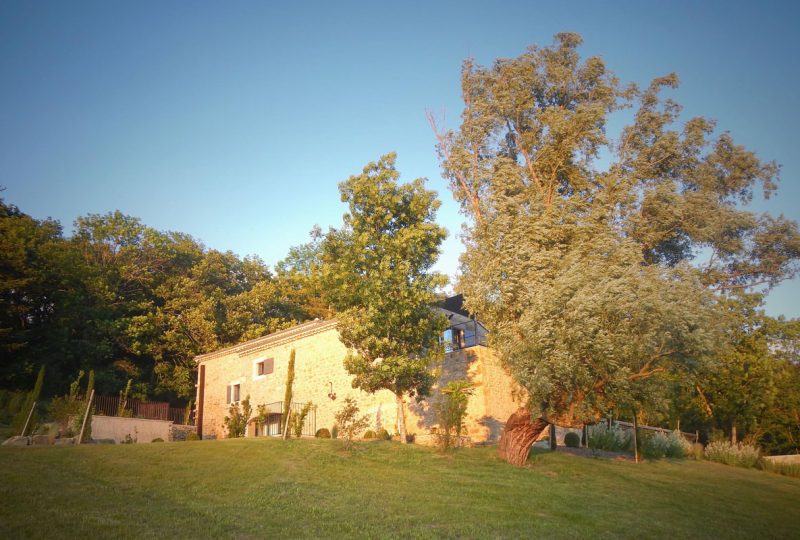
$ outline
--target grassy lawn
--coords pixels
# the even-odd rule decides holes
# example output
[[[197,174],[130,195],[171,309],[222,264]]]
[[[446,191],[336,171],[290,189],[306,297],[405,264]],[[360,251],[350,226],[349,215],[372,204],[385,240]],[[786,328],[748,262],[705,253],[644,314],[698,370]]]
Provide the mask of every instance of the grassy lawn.
[[[133,445],[0,449],[0,537],[189,537],[232,536],[246,538],[348,536],[389,537],[555,537],[630,538],[655,537],[796,538],[800,529],[800,480],[706,462],[666,461],[642,464],[592,459],[557,453],[533,454],[528,468],[517,469],[496,460],[493,448],[470,449],[443,456],[429,449],[388,442],[362,443],[351,453],[342,452],[338,440],[235,440]]]

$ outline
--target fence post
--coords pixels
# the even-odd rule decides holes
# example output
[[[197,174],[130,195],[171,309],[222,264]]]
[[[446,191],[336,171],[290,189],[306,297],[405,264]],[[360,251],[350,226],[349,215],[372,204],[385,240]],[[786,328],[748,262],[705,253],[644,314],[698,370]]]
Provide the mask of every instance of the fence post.
[[[84,432],[87,419],[88,419],[89,413],[94,396],[94,388],[90,395],[90,396],[83,420],[82,425],[78,439],[76,444],[81,444],[82,439]]]
[[[31,418],[37,402],[35,401],[34,401],[28,415],[22,431],[21,436],[24,436]]]

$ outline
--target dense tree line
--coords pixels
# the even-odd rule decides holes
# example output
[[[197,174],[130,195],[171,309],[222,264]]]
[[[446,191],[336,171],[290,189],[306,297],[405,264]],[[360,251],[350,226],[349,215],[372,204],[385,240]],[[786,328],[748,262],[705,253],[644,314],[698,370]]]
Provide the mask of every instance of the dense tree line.
[[[300,321],[327,314],[308,275],[309,261],[315,257],[315,243],[295,248],[272,272],[261,259],[208,249],[187,234],[154,230],[135,218],[117,212],[82,217],[76,220],[74,234],[67,238],[57,220],[36,220],[11,204],[0,200],[0,388],[29,389],[41,365],[46,366],[45,395],[62,394],[79,370],[95,370],[98,393],[117,393],[129,379],[134,379],[132,396],[180,401],[194,397],[193,356],[284,328]]]

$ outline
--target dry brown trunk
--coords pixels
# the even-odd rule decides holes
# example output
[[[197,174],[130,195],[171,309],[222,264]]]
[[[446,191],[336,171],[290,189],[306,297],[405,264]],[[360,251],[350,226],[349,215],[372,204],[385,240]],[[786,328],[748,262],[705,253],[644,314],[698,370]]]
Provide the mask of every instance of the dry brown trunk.
[[[522,466],[526,463],[531,446],[539,436],[548,426],[549,422],[543,418],[538,418],[532,421],[530,411],[524,407],[518,409],[507,421],[499,443],[498,451],[499,457],[513,465]]]
[[[406,444],[408,443],[406,430],[403,400],[402,394],[396,394],[397,412],[397,416],[398,430],[400,434],[400,439],[402,444]]]

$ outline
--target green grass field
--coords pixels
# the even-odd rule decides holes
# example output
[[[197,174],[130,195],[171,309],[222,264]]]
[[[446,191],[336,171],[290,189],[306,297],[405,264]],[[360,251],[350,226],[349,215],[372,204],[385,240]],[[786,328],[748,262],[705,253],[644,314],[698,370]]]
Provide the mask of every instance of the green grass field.
[[[494,448],[465,449],[445,456],[431,449],[388,442],[360,443],[352,454],[341,450],[340,441],[241,439],[235,440],[133,445],[0,449],[0,538],[62,537],[234,537],[247,538],[356,536],[360,537],[655,538],[797,538],[800,533],[800,480],[706,462],[664,461],[640,464],[578,457],[559,453],[536,453],[527,468],[514,468],[495,459]]]

